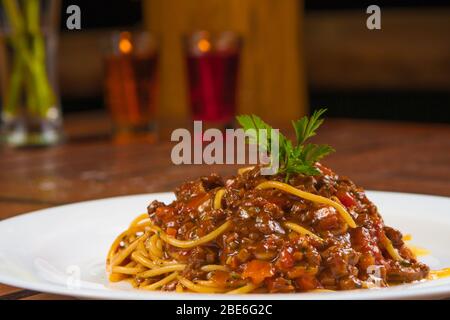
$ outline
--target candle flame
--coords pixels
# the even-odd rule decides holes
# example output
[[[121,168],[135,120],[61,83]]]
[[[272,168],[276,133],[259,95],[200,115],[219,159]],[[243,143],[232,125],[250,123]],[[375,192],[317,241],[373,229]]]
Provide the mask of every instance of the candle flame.
[[[198,43],[197,45],[199,50],[202,52],[206,52],[210,50],[211,46],[211,45],[209,41],[205,39],[201,39]]]
[[[119,48],[120,52],[124,54],[128,54],[133,50],[133,46],[130,40],[131,36],[129,32],[124,32],[120,35]]]

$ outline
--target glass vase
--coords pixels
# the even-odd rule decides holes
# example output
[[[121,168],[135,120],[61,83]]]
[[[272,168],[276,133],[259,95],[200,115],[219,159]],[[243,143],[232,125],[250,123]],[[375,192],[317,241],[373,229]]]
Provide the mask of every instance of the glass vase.
[[[2,110],[1,115],[1,141],[8,146],[20,147],[25,146],[42,146],[53,145],[62,140],[62,119],[56,78],[57,64],[57,32],[59,23],[58,19],[60,4],[59,0],[28,0],[24,1],[12,0],[3,0],[0,4],[0,71]]]

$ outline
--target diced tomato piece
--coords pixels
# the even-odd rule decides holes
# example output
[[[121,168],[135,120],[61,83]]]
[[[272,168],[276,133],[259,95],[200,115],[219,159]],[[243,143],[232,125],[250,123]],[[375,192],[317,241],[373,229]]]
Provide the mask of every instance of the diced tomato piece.
[[[355,201],[354,197],[347,192],[338,192],[337,195],[337,197],[343,205],[347,207],[347,208],[352,207],[356,205],[356,201]]]
[[[223,271],[217,270],[219,271],[214,271],[213,275],[211,276],[210,280],[214,281],[219,287],[226,287],[228,280],[229,282],[230,277],[230,273],[225,271]]]
[[[363,253],[363,257],[361,257],[361,261],[364,265],[364,257],[366,254],[371,257],[375,259],[375,264],[383,260],[382,255],[377,244],[376,239],[371,236],[369,230],[364,227],[358,227],[350,230],[352,246],[359,252]],[[369,262],[373,260],[371,258]]]
[[[279,278],[272,278],[265,280],[265,282],[269,291],[269,292],[274,293],[280,292],[282,293],[293,292],[296,290],[295,289],[292,285],[290,280],[285,279],[281,277],[277,277]]]
[[[155,212],[155,214],[157,217],[158,218],[164,222],[167,222],[173,220],[174,213],[174,209],[170,207],[166,207],[164,206],[162,207],[158,207]]]
[[[201,205],[207,201],[210,197],[208,193],[204,193],[206,194],[201,194],[192,198],[187,204],[187,206],[191,208],[196,209]]]
[[[239,266],[240,262],[238,258],[236,257],[238,256],[233,256],[231,259],[231,260],[230,264],[229,264],[232,269],[236,269]]]
[[[296,266],[291,270],[287,272],[289,278],[293,278],[291,279],[298,278],[304,276],[309,276],[317,274],[319,268],[315,266],[314,267]]]
[[[172,237],[175,237],[177,234],[177,230],[174,228],[168,227],[166,230],[166,234]]]
[[[295,278],[296,283],[298,286],[302,291],[307,291],[312,290],[318,288],[320,284],[319,283],[317,279],[313,276],[303,276],[296,279]]]
[[[242,273],[242,277],[245,278],[251,278],[252,282],[255,284],[259,284],[264,281],[265,278],[269,278],[273,276],[274,274],[274,269],[271,263],[265,261],[259,260],[253,260],[251,261],[245,265],[244,272]]]
[[[325,166],[318,162],[316,162],[315,165],[322,173],[323,175],[330,176],[334,175],[333,171]]]
[[[295,261],[293,255],[293,249],[289,247],[283,249],[280,254],[280,257],[278,258],[277,265],[279,264],[282,269],[289,269],[293,267]]]

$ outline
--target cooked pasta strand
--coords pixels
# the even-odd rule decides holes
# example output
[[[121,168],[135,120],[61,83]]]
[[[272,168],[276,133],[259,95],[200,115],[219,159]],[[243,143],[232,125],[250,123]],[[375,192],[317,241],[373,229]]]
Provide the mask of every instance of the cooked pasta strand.
[[[223,293],[225,289],[210,287],[204,286],[196,284],[195,284],[189,280],[183,277],[179,276],[178,279],[181,284],[185,287],[195,292],[200,293]]]
[[[178,272],[173,272],[173,273],[168,276],[167,276],[159,281],[156,282],[152,284],[142,287],[143,289],[148,290],[154,290],[158,289],[168,283],[176,279],[178,275]]]
[[[206,265],[201,267],[201,270],[206,272],[217,271],[229,271],[229,268],[227,266],[223,265]]]
[[[110,273],[109,277],[109,281],[112,282],[117,282],[125,280],[127,277],[127,275],[120,273]]]
[[[133,227],[128,229],[123,232],[116,238],[111,246],[107,256],[107,261],[112,261],[112,259],[114,255],[118,249],[121,243],[125,237],[135,233],[143,231],[145,229],[142,227]]]
[[[134,275],[142,271],[143,268],[141,267],[127,267],[117,266],[113,266],[112,268],[112,272],[114,273],[118,273],[130,275]]]
[[[228,229],[231,225],[231,221],[227,221],[219,227],[210,233],[204,236],[194,240],[179,240],[175,238],[169,236],[160,228],[154,225],[149,227],[159,233],[160,237],[166,242],[173,246],[181,248],[190,248],[198,246],[209,242],[213,240]]]
[[[184,264],[174,264],[176,265],[171,265],[165,266],[158,268],[145,271],[137,274],[138,277],[145,278],[156,276],[163,274],[172,272],[177,271],[183,271],[186,265]]]
[[[128,257],[136,248],[140,241],[141,241],[145,240],[148,236],[148,234],[144,234],[144,235],[140,237],[137,239],[127,247],[121,251],[115,256],[111,262],[111,266],[116,266],[118,265]]]
[[[255,168],[254,166],[248,166],[250,167],[239,168],[238,170],[238,174],[241,175],[248,171],[249,171]]]
[[[217,285],[214,281],[210,280],[197,280],[193,283],[200,285],[208,287],[217,287]]]
[[[322,293],[327,292],[335,292],[334,290],[326,289],[315,289],[313,290],[310,291],[312,292]]]
[[[251,292],[257,288],[258,288],[258,286],[252,283],[248,283],[248,284],[241,287],[227,292],[227,294],[243,294]]]
[[[304,235],[308,235],[315,239],[319,241],[323,241],[323,239],[313,233],[305,228],[295,223],[290,222],[286,222],[285,225],[285,226],[294,231],[300,234]]]
[[[386,237],[383,237],[381,241],[386,250],[393,259],[399,261],[404,261],[404,260],[400,255],[397,250],[398,249],[395,249],[390,239]]]
[[[430,271],[429,277],[432,279],[436,279],[450,277],[450,268],[443,268],[445,269],[437,270]]]
[[[260,184],[255,188],[260,189],[267,189],[272,188],[280,190],[297,196],[301,198],[315,202],[329,205],[335,208],[339,212],[341,216],[348,225],[352,228],[356,228],[356,224],[351,216],[344,207],[340,204],[327,198],[307,192],[278,181],[267,181]]]
[[[179,283],[176,285],[176,289],[175,289],[177,293],[181,293],[184,292],[183,286]]]
[[[149,217],[147,213],[145,213],[140,215],[131,222],[129,228],[135,227],[139,225],[142,221],[145,221],[146,223],[146,220],[150,221]]]
[[[221,202],[224,195],[226,191],[225,189],[221,189],[217,191],[215,196],[214,199],[214,209],[220,209],[221,207]]]
[[[148,248],[151,254],[158,258],[161,258],[163,254],[162,250],[159,250],[157,246],[157,241],[159,238],[157,234],[155,234],[149,239],[148,244]]]
[[[132,259],[138,263],[150,269],[156,268],[160,267],[158,265],[154,263],[150,260],[144,257],[138,252],[133,252],[131,256]]]

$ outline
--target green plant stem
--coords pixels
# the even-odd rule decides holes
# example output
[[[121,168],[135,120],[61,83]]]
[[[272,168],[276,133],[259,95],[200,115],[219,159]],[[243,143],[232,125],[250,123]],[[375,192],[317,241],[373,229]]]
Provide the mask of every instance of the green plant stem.
[[[18,103],[24,72],[24,66],[23,59],[16,55],[13,62],[11,76],[10,81],[9,90],[6,96],[6,102],[5,109],[6,113],[10,114],[14,114],[16,110],[16,107]]]
[[[40,29],[39,22],[39,13],[40,9],[39,4],[39,0],[26,0],[25,9],[25,13],[28,30],[29,33],[34,34],[38,34]]]
[[[27,0],[23,2],[25,20],[23,16],[16,0],[2,0],[6,14],[13,30],[12,35],[10,40],[15,52],[13,70],[11,76],[11,84],[9,90],[7,108],[8,112],[13,113],[17,112],[20,88],[23,84],[26,91],[26,99],[28,112],[41,117],[46,117],[48,110],[55,104],[55,97],[49,81],[46,66],[45,40],[40,29],[40,5],[39,0]]]
[[[20,10],[16,0],[3,0],[3,5],[4,7],[9,20],[14,31],[18,33],[22,33],[24,29],[24,24]]]

